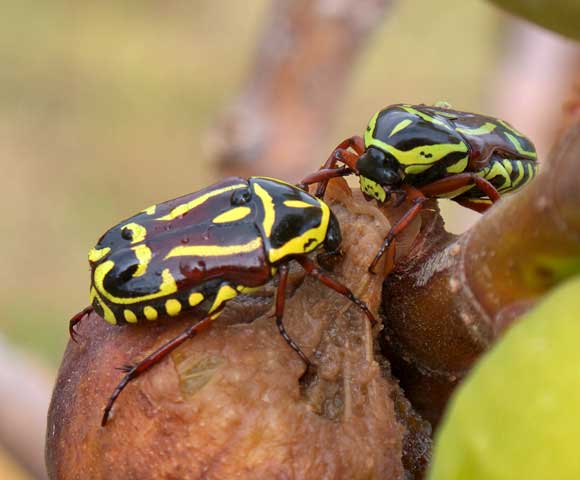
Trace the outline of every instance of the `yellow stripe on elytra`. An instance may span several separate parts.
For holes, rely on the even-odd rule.
[[[212,313],[221,306],[227,301],[237,296],[237,291],[232,287],[228,284],[222,284],[219,289],[213,304],[210,309],[208,313]]]
[[[275,206],[272,198],[268,192],[262,187],[259,184],[255,183],[253,185],[255,192],[261,200],[264,210],[264,214],[263,227],[265,235],[268,237],[271,235],[272,230],[275,220]]]
[[[471,135],[485,135],[491,133],[497,126],[495,123],[487,122],[477,128],[457,127],[456,130],[462,134]]]
[[[212,223],[226,223],[238,221],[248,216],[251,212],[251,208],[244,206],[233,208],[213,218]]]
[[[371,146],[372,142],[374,139],[374,133],[378,116],[380,113],[380,111],[374,114],[369,121],[367,128],[364,134],[364,140],[365,148],[367,148]]]
[[[151,205],[151,206],[143,210],[142,213],[144,213],[148,215],[153,215],[156,211],[157,205]]]
[[[165,259],[184,256],[203,256],[207,257],[224,256],[242,253],[249,253],[259,249],[262,247],[262,238],[257,237],[245,244],[225,246],[213,245],[201,245],[185,246],[181,245],[173,248],[165,257]]]
[[[536,152],[534,151],[526,151],[522,146],[519,140],[513,135],[508,132],[505,132],[506,137],[508,138],[515,148],[517,152],[521,154],[522,155],[527,156],[531,158],[536,158],[537,156]]]
[[[328,226],[330,215],[329,207],[323,202],[318,201],[321,212],[321,220],[319,226],[312,228],[301,235],[293,238],[279,248],[271,249],[268,253],[268,258],[270,263],[274,263],[283,258],[289,255],[300,253],[307,253],[313,250],[324,241]],[[304,246],[311,240],[315,241],[308,243],[308,248]]]
[[[468,149],[467,145],[463,142],[456,144],[445,144],[421,145],[407,151],[400,150],[391,145],[377,139],[373,139],[372,146],[375,146],[392,155],[404,166],[427,166],[420,171],[423,171],[433,164],[438,162],[446,156],[452,153],[459,152],[466,153]],[[421,173],[419,172],[406,172],[409,173]],[[420,155],[421,151],[425,155]]]
[[[285,200],[282,204],[290,208],[304,209],[305,208],[312,208],[316,206],[313,204],[298,200]]]
[[[509,174],[501,162],[493,162],[489,168],[485,169],[478,174],[487,180],[491,180],[496,177],[499,176],[503,177],[503,183],[498,188],[498,190],[504,190],[507,188],[511,188],[511,179]]]
[[[134,252],[139,263],[137,269],[133,275],[133,278],[143,276],[146,272],[149,264],[152,258],[152,253],[150,248],[143,244],[131,248]]]
[[[468,156],[466,156],[461,159],[450,165],[446,168],[446,172],[449,173],[459,173],[464,172],[468,165],[468,160],[469,160]]]
[[[91,290],[91,304],[94,304],[95,299],[103,311],[103,319],[109,323],[113,325],[117,324],[116,318],[112,311],[106,304],[99,295],[94,286]]]
[[[453,130],[448,124],[434,117],[428,115],[421,111],[416,109],[409,105],[404,105],[400,107],[407,112],[418,116],[424,120],[431,123],[442,126],[448,130]]]
[[[404,119],[395,126],[389,135],[389,138],[401,131],[413,123],[413,120],[409,119]]]
[[[104,280],[106,276],[114,267],[114,262],[109,260],[95,267],[93,275],[93,282],[99,294],[101,295],[112,303],[126,305],[152,300],[173,294],[177,292],[177,285],[168,268],[162,271],[162,281],[158,291],[153,293],[144,295],[137,297],[116,297],[106,290],[104,286]]]
[[[111,251],[111,247],[106,247],[102,249],[100,249],[94,248],[89,251],[88,256],[89,261],[94,263],[97,262],[104,257]]]
[[[511,181],[514,188],[519,187],[523,179],[525,174],[524,167],[523,163],[517,161],[516,166],[518,173],[518,175],[515,180]]]
[[[156,219],[156,221],[170,221],[182,216],[191,210],[198,207],[203,204],[211,198],[236,189],[247,188],[247,184],[236,184],[213,190],[186,203],[174,207],[168,214]]]
[[[182,306],[179,300],[175,299],[168,299],[165,303],[165,307],[166,311],[169,316],[177,316],[181,312]]]

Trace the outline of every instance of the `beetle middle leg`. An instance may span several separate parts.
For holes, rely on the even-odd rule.
[[[301,264],[301,265],[307,273],[315,278],[328,287],[347,298],[361,309],[365,314],[373,326],[377,323],[376,319],[365,303],[353,294],[351,290],[340,282],[334,280],[321,271],[315,263],[306,256],[297,256],[299,257],[294,257],[297,262]]]
[[[126,374],[114,389],[105,407],[101,422],[101,426],[105,426],[107,422],[112,408],[117,398],[130,381],[135,379],[161,361],[174,350],[188,339],[192,338],[197,334],[199,330],[207,326],[220,312],[215,310],[212,314],[206,316],[189,327],[183,332],[169,341],[152,353],[134,365],[128,365],[118,368]]]
[[[282,337],[287,343],[300,357],[309,368],[311,366],[311,362],[293,339],[288,334],[283,324],[283,316],[285,303],[286,289],[289,268],[286,264],[283,264],[278,267],[278,285],[276,299],[276,308],[275,313],[277,326]]]

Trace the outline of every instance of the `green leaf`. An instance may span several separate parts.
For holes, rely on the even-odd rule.
[[[580,277],[576,276],[548,296],[532,311],[523,317],[481,361],[455,395],[446,418],[437,437],[430,480],[511,480],[580,479]]]

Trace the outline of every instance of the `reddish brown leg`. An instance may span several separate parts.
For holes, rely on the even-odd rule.
[[[396,236],[409,226],[409,225],[416,217],[420,213],[423,204],[427,199],[420,191],[411,187],[407,187],[409,194],[407,198],[412,198],[413,205],[391,228],[381,247],[369,267],[369,272],[373,273],[377,264],[387,249],[389,249],[388,258],[394,262],[394,252],[395,246],[394,241]]]
[[[428,197],[435,197],[442,194],[449,193],[466,186],[473,184],[476,186],[489,197],[493,204],[500,199],[500,195],[496,188],[487,180],[474,173],[461,173],[444,178],[433,182],[420,188],[424,195]]]
[[[180,334],[146,357],[135,365],[126,365],[118,369],[126,373],[122,380],[116,386],[104,409],[101,426],[105,426],[108,420],[110,412],[117,398],[130,381],[134,380],[143,373],[158,363],[179,346],[187,340],[195,336],[199,330],[210,324],[212,320],[218,312],[216,311],[200,320]]]
[[[320,182],[329,180],[332,178],[340,177],[349,175],[354,173],[354,171],[347,167],[343,167],[339,168],[323,168],[303,178],[301,182],[297,186],[305,191],[309,185]]]
[[[415,197],[413,200],[413,205],[392,227],[384,241],[382,246],[369,267],[369,271],[373,273],[376,266],[386,249],[389,249],[389,258],[395,259],[390,249],[394,248],[394,238],[405,229],[421,211],[422,205],[428,197],[433,197],[454,191],[471,184],[475,185],[490,198],[491,202],[495,202],[500,199],[500,195],[496,188],[487,180],[473,173],[461,173],[435,181],[425,186],[421,187],[420,191],[411,187],[406,187],[408,194],[407,198]],[[472,204],[466,206],[475,209]]]
[[[75,329],[75,326],[83,320],[87,316],[93,311],[93,306],[88,306],[72,317],[69,323],[69,333],[71,340],[78,344],[77,339],[78,334]]]
[[[470,209],[475,211],[479,213],[483,213],[487,211],[492,205],[492,203],[476,202],[470,199],[452,199],[456,202],[462,206]]]
[[[360,155],[364,152],[364,140],[359,136],[353,136],[342,141],[333,151],[319,171],[327,171],[319,177],[316,172],[302,180],[301,185],[308,185],[319,182],[316,192],[316,197],[323,198],[328,182],[333,177],[343,175],[334,175],[329,172],[337,169],[337,163],[340,162],[345,164],[347,168],[351,170],[353,174],[356,170],[356,161]],[[355,153],[349,152],[349,148],[353,149]]]
[[[321,271],[312,260],[305,256],[294,257],[301,265],[308,274],[314,277],[323,284],[349,299],[352,302],[358,306],[365,314],[373,326],[376,324],[376,320],[374,316],[368,308],[365,302],[364,302],[354,295],[350,289],[344,285],[334,280]]]
[[[307,366],[312,366],[307,356],[302,351],[298,345],[292,340],[286,331],[283,324],[283,317],[285,302],[285,298],[288,273],[288,266],[284,264],[279,266],[278,271],[278,284],[276,300],[276,309],[275,313],[277,326],[281,335],[291,348],[297,353]]]

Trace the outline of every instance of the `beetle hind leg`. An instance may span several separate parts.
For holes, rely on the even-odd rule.
[[[125,375],[117,385],[113,391],[104,409],[101,422],[101,426],[105,426],[109,418],[111,410],[117,398],[128,384],[162,360],[180,345],[197,334],[199,330],[207,326],[216,316],[217,311],[203,318],[169,341],[139,362],[133,365],[123,365],[117,369],[126,373]]]

